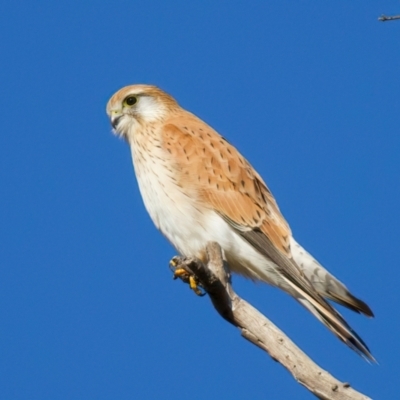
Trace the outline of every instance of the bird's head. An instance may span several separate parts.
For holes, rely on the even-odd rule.
[[[164,120],[171,112],[179,107],[176,101],[169,95],[155,86],[141,84],[124,87],[115,93],[108,102],[106,110],[111,122],[115,134],[123,137],[128,140],[130,136],[134,134],[137,129],[146,124],[149,124]]]

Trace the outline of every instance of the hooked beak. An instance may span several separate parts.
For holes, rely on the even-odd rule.
[[[110,118],[112,127],[116,130],[119,123],[122,117],[123,116],[121,112],[117,110],[112,110],[111,113]]]
[[[112,127],[116,130],[119,122],[121,120],[122,116],[117,116],[119,117],[111,118],[111,123]]]

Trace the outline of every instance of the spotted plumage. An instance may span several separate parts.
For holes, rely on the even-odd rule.
[[[205,245],[210,241],[218,242],[232,271],[253,279],[265,282],[280,288],[295,298],[321,321],[340,339],[367,359],[373,358],[366,345],[341,316],[325,299],[329,299],[368,316],[374,316],[366,304],[352,295],[343,284],[327,271],[294,240],[289,226],[282,215],[273,196],[261,177],[235,147],[199,118],[180,107],[172,97],[155,86],[141,85],[124,87],[111,97],[107,106],[107,111],[116,134],[122,136],[130,145],[134,167],[140,190],[146,208],[155,224],[182,255],[205,259]]]

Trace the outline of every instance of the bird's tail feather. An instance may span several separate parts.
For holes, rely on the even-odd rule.
[[[376,362],[370,351],[365,343],[336,310],[320,295],[306,278],[301,274],[290,274],[291,270],[282,270],[281,276],[290,287],[289,292],[315,316],[336,336],[348,346],[368,361],[372,362]]]
[[[361,313],[369,317],[373,317],[374,315],[370,307],[363,301],[352,295],[345,285],[328,271],[292,237],[291,240],[291,247],[293,260],[318,293],[323,297],[333,301],[358,313]]]
[[[373,317],[374,315],[370,307],[363,301],[359,299],[353,295],[347,290],[341,290],[343,291],[335,290],[328,290],[320,293],[322,296],[327,298],[349,309],[358,313],[361,313],[369,317]]]
[[[331,311],[313,299],[309,299],[305,297],[297,297],[297,300],[328,328],[331,332],[348,346],[369,362],[376,362],[375,358],[372,355],[368,347],[358,334],[353,330],[338,312],[331,307]]]

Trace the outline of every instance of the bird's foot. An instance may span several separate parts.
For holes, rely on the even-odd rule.
[[[188,284],[195,294],[199,296],[203,296],[206,294],[202,288],[201,284],[198,280],[196,276],[191,272],[187,264],[189,264],[190,260],[180,256],[176,256],[171,259],[169,265],[173,273],[173,279],[180,279],[184,282]]]

